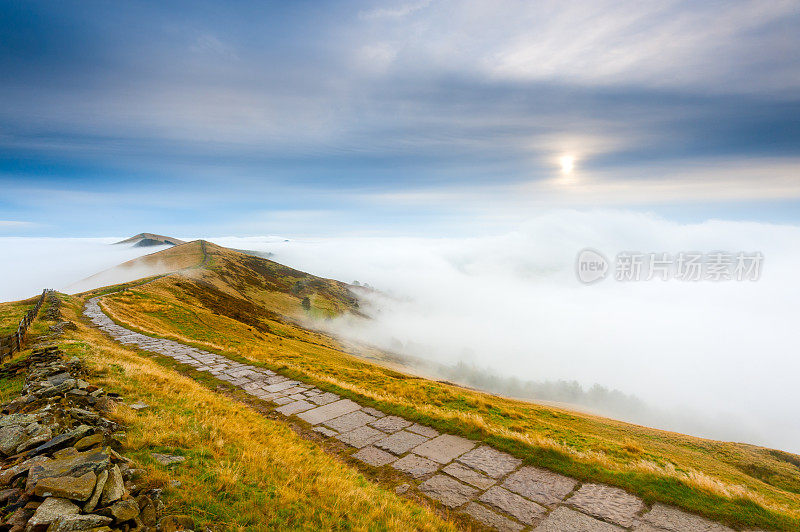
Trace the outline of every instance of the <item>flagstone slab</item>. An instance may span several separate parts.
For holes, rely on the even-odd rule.
[[[522,464],[522,460],[514,457],[509,454],[496,450],[488,446],[483,445],[466,453],[458,458],[458,461],[493,478],[499,478],[518,468]]]
[[[323,422],[324,425],[340,432],[346,432],[365,425],[372,421],[374,421],[376,418],[366,413],[361,409],[327,421]]]
[[[475,443],[467,439],[456,436],[444,434],[432,439],[413,449],[414,453],[430,459],[442,464],[446,464],[461,455],[475,447]]]
[[[294,383],[291,381],[283,381],[278,383],[270,385],[264,387],[264,390],[268,392],[277,392],[285,390],[290,388],[294,386]],[[220,375],[221,379],[225,375]]]
[[[324,405],[335,402],[341,398],[338,395],[333,393],[328,392],[321,395],[309,398],[309,401],[317,405]]]
[[[481,489],[487,489],[495,484],[495,480],[486,476],[481,473],[470,468],[462,464],[456,462],[452,462],[445,467],[442,471],[462,481]]]
[[[381,418],[386,416],[386,414],[376,409],[369,407],[364,407],[363,410],[364,412],[377,418]]]
[[[511,474],[501,485],[507,489],[544,505],[552,505],[562,501],[578,484],[576,480],[550,471],[530,466],[526,466]]]
[[[370,423],[370,425],[385,432],[396,432],[412,425],[413,423],[397,416],[387,416]]]
[[[339,433],[336,431],[323,426],[318,426],[313,428],[313,430],[327,437],[333,437],[337,435]]]
[[[600,484],[586,483],[572,496],[565,503],[585,513],[624,527],[631,527],[635,522],[637,513],[644,509],[644,502],[637,497],[619,488]]]
[[[290,403],[294,401],[294,400],[288,397],[282,396],[280,396],[275,398],[271,401],[279,405],[285,405]]]
[[[391,454],[371,446],[367,446],[352,455],[352,456],[357,459],[372,466],[379,467],[390,464],[398,458]]]
[[[420,424],[416,423],[406,429],[411,432],[425,436],[429,438],[434,438],[440,434],[437,430]]]
[[[436,499],[449,508],[455,508],[463,505],[472,499],[479,493],[476,489],[466,485],[450,477],[439,474],[427,480],[419,486],[420,491],[432,498]]]
[[[276,393],[271,393],[262,391],[256,394],[256,396],[265,401],[275,402],[275,400],[282,397],[280,394]]]
[[[310,409],[316,406],[303,400],[299,400],[291,403],[286,404],[277,408],[276,407],[276,411],[282,414],[287,416],[299,413]]]
[[[410,453],[393,463],[392,467],[408,474],[415,478],[418,478],[435,472],[441,465],[437,463]]]
[[[536,532],[563,532],[567,531],[576,532],[621,532],[625,529],[614,525],[601,521],[563,506],[556,509],[533,530]]]
[[[314,408],[298,415],[302,419],[310,424],[315,425],[361,409],[360,405],[348,399],[343,399],[338,401]]]
[[[477,521],[490,528],[502,532],[515,532],[523,530],[524,526],[509,519],[479,504],[472,502],[463,510]]]
[[[660,503],[656,503],[649,512],[645,513],[641,519],[645,522],[661,529],[673,532],[733,532],[732,529],[718,523],[709,520]]]
[[[429,439],[424,436],[401,430],[386,437],[374,443],[375,446],[398,455],[404,454],[413,448]]]
[[[503,511],[514,517],[523,523],[530,525],[534,524],[544,516],[546,512],[546,508],[517,494],[511,492],[499,486],[494,486],[481,495],[479,500]]]
[[[368,426],[363,426],[345,433],[339,434],[336,438],[345,443],[353,447],[362,448],[386,436],[386,434],[378,430]]]

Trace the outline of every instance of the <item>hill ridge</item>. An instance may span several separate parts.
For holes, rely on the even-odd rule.
[[[170,245],[174,246],[184,244],[185,241],[172,237],[151,233],[147,233],[143,232],[126,239],[114,243],[114,245],[127,244],[133,243],[136,247],[146,247],[160,245]]]

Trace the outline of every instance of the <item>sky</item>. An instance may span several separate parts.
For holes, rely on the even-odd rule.
[[[475,235],[507,230],[548,209],[631,209],[690,223],[714,218],[796,224],[800,214],[800,5],[796,2],[698,2],[424,1],[401,2],[0,2],[0,235],[8,237],[104,237],[145,231],[182,235]]]

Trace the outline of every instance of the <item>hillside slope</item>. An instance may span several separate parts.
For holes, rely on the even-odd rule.
[[[178,244],[173,247],[129,260],[123,263],[90,276],[74,283],[65,289],[69,293],[77,293],[101,287],[129,282],[144,278],[166,274],[187,268],[197,264],[202,261],[203,255],[199,245],[189,246]]]
[[[170,245],[174,246],[186,243],[182,240],[172,237],[150,233],[141,233],[129,238],[115,243],[115,245],[124,244],[132,244],[137,247],[146,247],[164,245]]]
[[[338,340],[302,326],[305,320],[335,315],[344,312],[358,312],[357,303],[346,284],[309,275],[268,260],[242,254],[205,242],[193,242],[149,256],[154,260],[175,266],[195,261],[191,267],[105,298],[103,306],[120,323],[148,334],[170,338],[289,373],[309,383],[431,425],[443,431],[484,440],[531,463],[579,478],[618,485],[651,501],[665,501],[732,524],[782,529],[800,527],[800,456],[748,445],[713,441],[633,425],[558,408],[502,398],[404,374],[348,354]]]

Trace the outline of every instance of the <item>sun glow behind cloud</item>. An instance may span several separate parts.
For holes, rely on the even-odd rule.
[[[575,165],[575,157],[571,155],[564,155],[559,158],[561,173],[568,176],[573,172]]]

